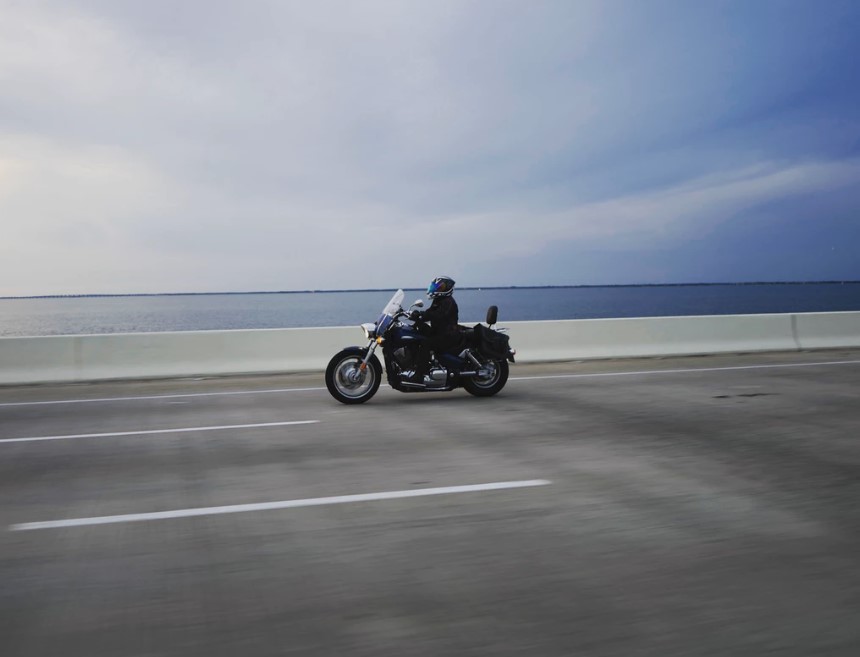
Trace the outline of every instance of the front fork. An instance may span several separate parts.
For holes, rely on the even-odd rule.
[[[366,369],[368,363],[372,357],[379,343],[378,340],[375,339],[370,341],[365,357],[362,361],[359,366],[359,370],[363,373]]]
[[[373,339],[368,347],[366,354],[364,358],[357,367],[351,369],[347,372],[345,372],[345,377],[353,384],[357,384],[361,383],[365,376],[369,360],[372,357],[378,343]]]

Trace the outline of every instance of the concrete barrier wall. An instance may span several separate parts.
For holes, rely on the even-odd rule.
[[[791,315],[746,315],[742,316],[711,316],[583,320],[509,323],[512,341],[523,362],[599,358],[702,354],[711,353],[788,350],[797,349],[798,345],[793,335]]]
[[[146,333],[8,338],[0,338],[0,384],[86,381],[137,378],[157,378],[229,374],[290,372],[322,370],[332,354],[350,344],[363,344],[363,336],[359,328],[324,328]]]
[[[836,348],[847,346],[860,346],[860,312],[843,312],[841,313],[808,313],[793,315],[800,348],[805,349]]]
[[[94,335],[14,338],[0,338],[0,384],[91,381],[100,380],[311,371],[323,371],[331,355],[348,345],[365,344],[359,327],[310,328]],[[837,313],[711,316],[549,321],[501,323],[507,328],[519,362],[537,362],[599,358],[663,356],[848,347],[860,347],[860,312]]]

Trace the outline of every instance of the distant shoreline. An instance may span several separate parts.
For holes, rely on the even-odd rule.
[[[858,285],[860,281],[853,280],[847,281],[832,280],[834,281],[769,281],[746,282],[678,283],[665,283],[582,285],[470,286],[460,286],[459,290],[572,289],[632,288],[653,287],[697,287],[722,286],[837,285]],[[322,294],[364,292],[391,292],[394,288],[367,288],[361,289],[297,290],[228,292],[180,292],[146,293],[72,294],[13,296],[0,296],[0,300],[83,298],[114,298],[149,297],[250,295],[313,294]],[[422,291],[424,288],[402,288],[406,291]]]

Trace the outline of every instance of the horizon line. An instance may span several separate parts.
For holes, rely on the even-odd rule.
[[[131,297],[180,296],[254,295],[267,294],[271,295],[282,294],[307,294],[318,293],[323,294],[357,292],[386,292],[398,289],[406,291],[424,290],[420,287],[387,288],[380,288],[277,290],[235,291],[188,292],[99,293],[83,293],[0,296],[0,300],[71,298],[108,298]],[[671,283],[582,284],[516,285],[484,286],[460,286],[459,290],[558,289],[608,288],[631,287],[675,287],[720,286],[773,285],[845,284],[860,284],[860,280],[813,280],[809,281],[761,281],[727,282]]]

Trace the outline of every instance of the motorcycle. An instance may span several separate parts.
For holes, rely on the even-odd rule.
[[[423,301],[418,299],[405,311],[401,305],[405,295],[403,290],[397,290],[375,323],[367,323],[360,325],[369,343],[366,347],[353,346],[345,348],[333,356],[328,364],[325,375],[327,389],[335,399],[345,404],[359,404],[370,400],[378,390],[382,377],[382,366],[374,351],[381,346],[387,379],[390,387],[402,392],[446,392],[462,387],[474,396],[485,397],[494,395],[504,388],[509,375],[508,362],[514,363],[515,350],[509,347],[509,336],[492,328],[497,323],[498,309],[495,305],[488,308],[485,326],[478,324],[473,328],[460,326],[460,343],[452,353],[431,353],[431,366],[422,383],[404,381],[414,373],[421,342],[427,338],[428,326],[421,321],[416,309],[423,307]]]

